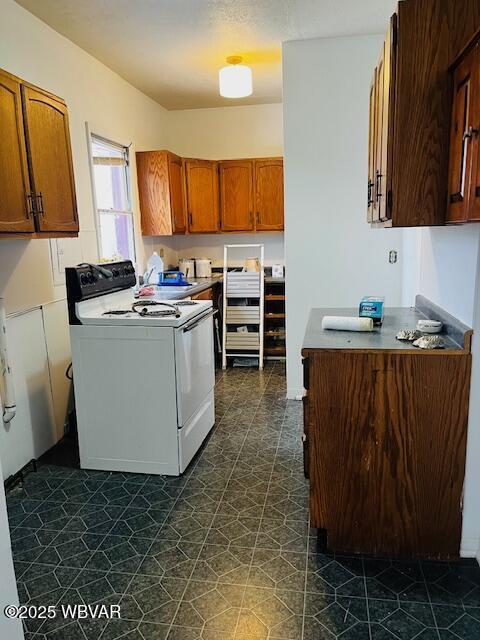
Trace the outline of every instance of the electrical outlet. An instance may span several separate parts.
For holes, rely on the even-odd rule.
[[[397,251],[395,250],[390,250],[389,255],[389,262],[390,264],[394,264],[397,262],[398,256]]]

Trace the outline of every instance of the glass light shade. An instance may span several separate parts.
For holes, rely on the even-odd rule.
[[[219,91],[221,96],[228,98],[239,98],[251,95],[253,91],[252,72],[250,68],[244,65],[238,64],[231,64],[220,69],[219,74]]]

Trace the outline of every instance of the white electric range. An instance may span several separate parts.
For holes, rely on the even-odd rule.
[[[81,468],[172,475],[179,475],[184,471],[214,424],[214,383],[213,310],[211,301],[167,301],[156,298],[134,299],[135,271],[130,261],[100,265],[82,265],[66,270],[74,384]]]

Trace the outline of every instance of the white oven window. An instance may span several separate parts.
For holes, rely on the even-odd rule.
[[[135,263],[135,255],[133,214],[131,204],[128,148],[95,135],[91,135],[91,153],[93,165],[92,173],[93,177],[97,225],[97,231],[100,262],[106,262],[130,259]]]

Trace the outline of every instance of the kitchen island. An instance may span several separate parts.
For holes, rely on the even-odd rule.
[[[324,315],[358,315],[354,309],[316,309],[311,312],[302,352],[304,368],[304,446],[305,471],[310,480],[310,512],[312,526],[319,529],[319,542],[333,551],[411,558],[455,559],[459,556],[462,516],[461,502],[464,477],[471,362],[471,330],[419,295],[414,309],[387,309],[383,326],[370,333],[359,333],[322,330],[321,321]],[[427,317],[444,322],[446,349],[424,351],[394,339],[398,330],[415,328],[417,319]]]

